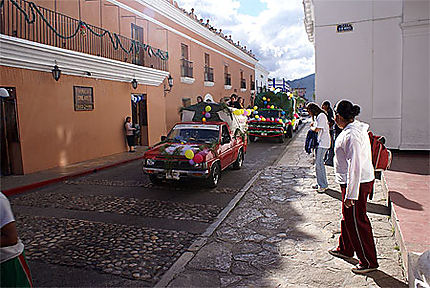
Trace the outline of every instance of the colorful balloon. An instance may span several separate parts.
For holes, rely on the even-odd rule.
[[[253,110],[258,110],[258,107],[256,106],[252,107],[255,109]]]
[[[189,159],[189,164],[193,166],[194,164],[195,166],[195,162],[191,159],[190,161]]]
[[[272,106],[269,108],[274,109],[275,108],[274,105],[270,105]]]
[[[208,112],[210,112],[212,108],[211,109],[211,105],[210,107],[209,105],[205,107],[205,111]]]
[[[270,98],[268,98],[267,101],[270,102]]]
[[[202,120],[202,122],[206,122],[207,119],[203,117]]]
[[[255,115],[255,118],[258,119],[261,117],[259,115]]]
[[[205,113],[205,118],[210,118],[211,116],[212,115],[208,112]]]
[[[190,160],[192,160],[194,157],[194,152],[191,150],[189,149],[185,151],[185,157]]]
[[[203,156],[201,154],[198,154],[194,155],[193,161],[198,164],[202,162],[203,162]]]
[[[270,105],[267,105],[267,108],[270,109]]]
[[[268,102],[266,101],[264,101],[265,106]]]
[[[266,101],[268,99],[265,97],[263,97],[263,101]]]

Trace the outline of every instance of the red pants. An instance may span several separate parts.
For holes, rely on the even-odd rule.
[[[337,250],[343,254],[352,257],[356,252],[360,264],[367,267],[374,268],[378,267],[375,245],[370,222],[367,216],[367,207],[366,207],[368,196],[373,190],[374,181],[366,183],[360,183],[359,199],[355,201],[353,206],[349,208],[345,208],[344,201],[346,190],[346,185],[341,185],[342,197],[342,213],[343,217],[341,223],[341,234],[339,238],[339,245]]]

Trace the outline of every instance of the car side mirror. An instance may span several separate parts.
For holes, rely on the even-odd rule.
[[[163,141],[163,142],[167,140],[167,136],[161,136],[161,141]]]

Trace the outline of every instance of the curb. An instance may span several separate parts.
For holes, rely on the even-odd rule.
[[[96,167],[72,174],[45,180],[22,186],[8,189],[2,191],[3,194],[8,197],[32,190],[38,188],[52,184],[64,181],[69,179],[78,177],[90,174],[107,169],[128,163],[134,161],[138,160],[143,159],[143,155],[138,157],[129,159],[114,163]]]
[[[235,207],[245,194],[258,179],[260,175],[264,169],[259,171],[242,187],[240,191],[221,212],[217,217],[217,220],[210,225],[203,234],[200,235],[198,239],[194,241],[190,247],[181,255],[169,269],[161,278],[154,287],[167,287],[172,280],[176,277],[193,258],[198,252],[206,243],[208,239],[226,218]],[[280,155],[280,157],[270,165],[268,167],[272,166],[276,166],[286,153],[289,150],[289,146],[287,145]],[[300,133],[304,126],[304,124],[295,134],[290,140],[287,144],[290,144],[296,137]]]

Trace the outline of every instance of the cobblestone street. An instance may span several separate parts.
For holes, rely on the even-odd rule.
[[[311,156],[306,155],[303,150],[305,130],[295,140],[277,166],[268,167],[264,171],[232,212],[186,266],[183,270],[178,270],[175,278],[168,286],[173,287],[303,287],[406,287],[405,278],[402,272],[398,247],[393,236],[393,232],[380,181],[376,181],[374,199],[368,203],[368,212],[374,232],[380,269],[365,276],[354,275],[350,270],[352,264],[331,256],[326,251],[336,246],[340,232],[341,208],[339,187],[334,182],[333,168],[327,167],[330,189],[321,195],[310,187],[316,183],[314,169],[311,163]]]

